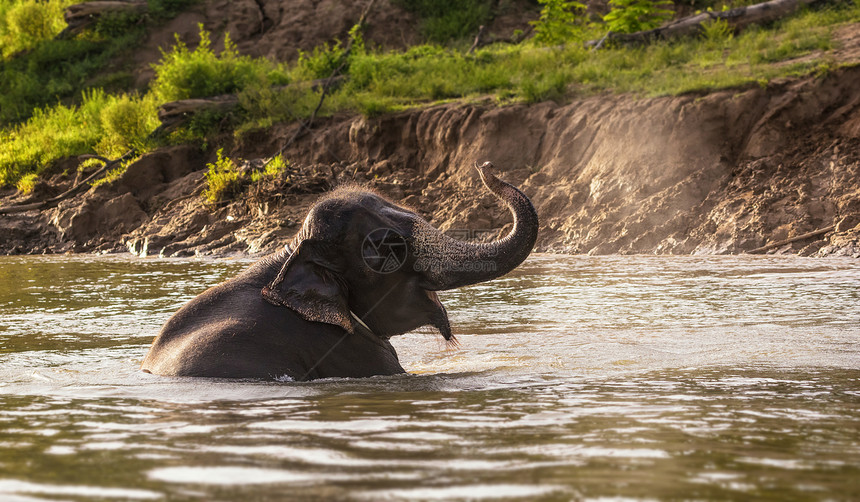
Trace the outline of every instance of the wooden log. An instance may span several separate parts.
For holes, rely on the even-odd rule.
[[[56,37],[57,39],[67,38],[81,32],[97,21],[99,17],[107,13],[120,13],[143,14],[148,13],[148,3],[144,0],[132,0],[130,1],[96,1],[70,5],[66,9],[64,13],[64,18],[68,26]]]
[[[467,50],[466,54],[471,54],[478,48],[498,43],[502,43],[514,45],[518,44],[525,40],[531,32],[533,28],[530,24],[524,31],[507,38],[503,37],[496,37],[494,36],[484,39],[485,30],[485,26],[481,25],[471,47]]]
[[[751,254],[758,254],[796,242],[823,235],[835,229],[835,225],[831,225],[826,227],[788,239],[783,240],[766,245],[752,250],[747,253]]]
[[[700,31],[703,23],[715,20],[725,20],[730,28],[737,31],[751,24],[762,24],[774,21],[787,16],[797,11],[801,6],[813,4],[823,0],[773,0],[766,2],[732,9],[720,12],[706,12],[680,19],[662,27],[629,34],[610,32],[600,39],[586,42],[587,47],[600,48],[607,39],[622,44],[641,44],[660,39],[667,39],[695,34]]]
[[[228,112],[241,104],[238,95],[232,94],[223,95],[201,98],[194,98],[165,103],[158,109],[158,117],[163,127],[170,128],[180,125],[191,118],[194,114],[204,111],[212,111],[224,113]],[[317,90],[338,85],[344,80],[345,76],[341,75],[330,79],[320,79],[308,82],[300,82],[283,86],[277,86],[272,89],[276,92],[307,85],[313,90]]]
[[[166,103],[160,106],[158,113],[158,117],[164,127],[168,128],[176,126],[184,122],[189,119],[195,114],[205,111],[215,111],[226,112],[234,108],[239,105],[239,99],[237,95],[223,95],[206,98],[187,99]]]

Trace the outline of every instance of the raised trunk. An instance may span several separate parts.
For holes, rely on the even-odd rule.
[[[440,232],[422,220],[416,220],[413,236],[413,248],[417,257],[415,268],[426,273],[424,287],[429,290],[445,290],[486,281],[502,276],[520,264],[530,253],[536,241],[539,226],[537,214],[529,199],[518,189],[500,180],[489,171],[493,164],[487,162],[477,168],[484,185],[509,207],[514,217],[514,224],[510,233],[502,239],[489,243],[479,244],[469,243],[453,239]]]

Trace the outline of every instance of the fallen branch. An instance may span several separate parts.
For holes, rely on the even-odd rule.
[[[65,192],[59,195],[44,201],[6,207],[0,207],[0,215],[19,213],[34,210],[48,209],[57,205],[62,201],[72,197],[83,191],[83,188],[88,187],[89,183],[101,177],[108,169],[133,156],[136,150],[132,149],[118,159],[112,160],[105,159],[101,157],[92,155],[83,155],[78,157],[79,161],[94,158],[105,161],[104,165],[85,179],[80,182]]]
[[[835,225],[832,225],[804,234],[795,237],[770,244],[754,249],[748,252],[750,254],[758,254],[796,242],[805,240],[825,234],[835,229]]]
[[[174,128],[186,122],[195,115],[204,111],[226,112],[238,106],[239,102],[238,96],[234,94],[201,98],[196,98],[180,100],[166,103],[161,105],[158,110],[157,115],[163,127],[170,129]]]
[[[485,26],[481,25],[471,47],[467,50],[466,54],[472,54],[477,48],[498,43],[504,43],[513,45],[518,44],[527,38],[534,27],[530,26],[525,30],[509,38],[495,37],[491,37],[487,39],[482,38],[485,32]]]
[[[96,1],[70,5],[65,9],[64,16],[67,26],[56,38],[61,39],[68,38],[84,30],[94,23],[103,15],[109,13],[116,13],[143,14],[148,13],[148,3],[144,0],[134,0],[130,1]]]
[[[610,32],[600,39],[586,42],[586,46],[597,49],[607,40],[625,44],[641,44],[660,39],[666,39],[690,35],[700,32],[703,23],[714,20],[725,20],[730,28],[737,31],[751,24],[762,24],[774,21],[794,13],[802,6],[813,4],[823,0],[772,0],[766,2],[719,12],[706,12],[680,19],[663,27],[638,32],[630,34]]]
[[[185,99],[166,103],[160,106],[157,115],[164,128],[170,130],[188,121],[196,114],[207,111],[226,113],[240,105],[239,96],[234,93],[210,97]],[[329,79],[320,79],[309,82],[311,90],[324,88],[325,84],[329,83]],[[272,89],[277,92],[307,84],[303,82],[281,86],[277,86]],[[344,78],[340,75],[331,85],[339,84]]]

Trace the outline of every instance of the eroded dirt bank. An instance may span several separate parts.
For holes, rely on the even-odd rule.
[[[213,145],[208,152],[195,145],[171,147],[144,156],[114,183],[100,186],[44,212],[0,216],[0,253],[117,251],[174,256],[236,252],[260,253],[276,249],[295,233],[308,207],[320,193],[341,182],[365,183],[419,212],[444,230],[508,230],[510,217],[481,186],[471,165],[476,161],[492,160],[504,178],[523,188],[537,206],[542,223],[538,251],[602,254],[614,253],[715,254],[747,252],[821,230],[812,236],[774,247],[766,252],[860,256],[860,85],[860,67],[840,69],[829,75],[701,96],[669,97],[643,100],[622,96],[597,96],[562,105],[551,103],[500,108],[488,104],[448,105],[378,118],[332,117],[286,151],[292,166],[280,176],[251,187],[239,200],[214,208],[201,199],[206,161],[213,161],[215,146],[247,160],[272,155],[293,132],[291,124],[250,135],[239,143]],[[59,174],[36,194],[47,197],[73,182]]]

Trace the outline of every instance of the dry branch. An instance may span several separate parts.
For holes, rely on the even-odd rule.
[[[758,254],[796,242],[805,240],[825,234],[835,229],[835,225],[832,225],[788,239],[783,240],[766,245],[749,251],[750,254]]]
[[[127,152],[121,157],[117,159],[111,160],[95,155],[82,155],[78,157],[78,161],[95,158],[104,162],[104,165],[85,179],[81,181],[65,192],[52,198],[43,201],[6,207],[0,207],[0,215],[26,212],[32,210],[38,210],[47,209],[56,206],[62,201],[71,198],[84,190],[84,188],[89,188],[89,184],[99,178],[106,173],[108,169],[132,157],[137,151],[133,149]]]
[[[238,95],[232,94],[221,95],[203,98],[194,98],[169,102],[159,106],[158,117],[163,127],[171,129],[189,120],[193,115],[205,111],[228,112],[241,104]],[[343,76],[332,79],[321,79],[312,81],[273,87],[276,93],[290,88],[307,85],[313,90],[323,89],[326,85],[333,86],[342,82]]]
[[[67,38],[82,31],[97,21],[99,17],[107,13],[121,13],[144,14],[148,11],[148,6],[146,0],[133,0],[131,1],[95,1],[71,5],[67,7],[64,13],[64,18],[68,26],[56,37],[59,38]]]
[[[466,54],[472,54],[477,48],[498,43],[503,43],[515,45],[525,40],[532,30],[534,28],[530,25],[525,31],[508,38],[494,36],[484,40],[485,26],[481,25],[471,47],[467,50]]]
[[[173,128],[187,121],[194,115],[203,111],[211,111],[226,112],[234,108],[239,105],[239,99],[237,95],[230,94],[205,98],[199,98],[180,100],[166,103],[160,106],[157,115],[162,124],[166,128]]]
[[[780,19],[796,12],[801,6],[813,4],[822,0],[773,0],[766,2],[719,12],[706,12],[680,19],[662,27],[629,34],[610,32],[599,40],[592,40],[586,43],[587,47],[600,48],[607,39],[622,44],[640,44],[659,39],[667,39],[695,34],[700,31],[703,23],[713,20],[725,20],[730,28],[736,31],[752,24],[764,24]]]

